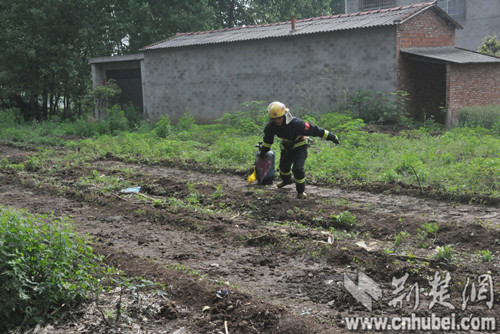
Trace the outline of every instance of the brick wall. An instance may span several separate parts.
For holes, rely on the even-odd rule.
[[[416,17],[409,20],[398,27],[397,46],[401,48],[431,47],[446,46],[453,46],[455,42],[455,28],[442,19],[432,10],[427,10]]]
[[[445,65],[434,64],[430,63],[421,63],[407,59],[400,54],[399,49],[410,48],[425,48],[447,46],[453,46],[455,39],[455,27],[448,24],[431,9],[424,12],[398,26],[396,35],[397,61],[397,89],[406,91],[410,94],[407,109],[414,118],[422,121],[431,117],[437,121],[442,123],[445,121],[440,108],[444,107],[446,94],[446,70]]]
[[[432,10],[428,10],[398,26],[397,32],[396,43],[398,61],[397,70],[398,82],[397,86],[399,90],[407,90],[407,80],[408,75],[406,65],[399,52],[400,49],[407,48],[440,47],[438,46],[454,46],[455,36],[455,28],[449,25]]]
[[[493,64],[448,64],[447,69],[447,102],[448,108],[453,114],[453,118],[456,119],[461,108],[469,106],[479,105],[500,104],[500,90],[497,88],[500,87],[500,67],[498,63]]]

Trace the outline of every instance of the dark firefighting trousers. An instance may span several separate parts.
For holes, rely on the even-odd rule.
[[[308,145],[304,145],[294,148],[286,148],[281,151],[280,164],[279,162],[280,178],[287,183],[291,183],[291,178],[293,174],[295,180],[297,193],[303,193],[305,190],[305,172],[304,167],[306,159],[308,154],[307,149]]]

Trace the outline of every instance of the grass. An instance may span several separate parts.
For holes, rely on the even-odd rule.
[[[468,199],[475,202],[500,200],[500,139],[494,130],[482,128],[459,128],[436,134],[435,127],[407,130],[395,136],[362,131],[363,121],[344,114],[330,113],[316,117],[318,125],[334,132],[340,137],[341,146],[317,138],[310,148],[306,166],[308,182],[315,182],[346,187],[367,188],[381,184],[394,189],[402,187],[424,193],[440,194],[451,199]],[[116,123],[109,121],[102,126],[110,131],[100,132],[85,130],[80,133],[92,133],[90,137],[79,140],[64,140],[64,135],[77,133],[75,127],[85,128],[82,119],[74,123],[49,121],[42,123],[17,124],[6,122],[7,127],[0,128],[0,139],[45,147],[49,145],[67,147],[70,153],[54,163],[69,168],[76,163],[90,162],[110,154],[124,161],[151,164],[170,164],[181,165],[195,161],[209,171],[228,170],[245,174],[253,163],[256,143],[262,140],[262,131],[266,117],[258,117],[258,110],[251,114],[238,112],[226,115],[212,125],[198,125],[188,113],[177,125],[172,125],[167,118],[162,118],[158,123],[140,127],[141,131],[121,131],[109,127]],[[53,164],[48,149],[31,158],[22,166],[16,166],[4,161],[1,165],[16,169],[24,168],[29,171],[43,171],[49,163]],[[279,162],[278,137],[273,147]],[[88,122],[88,128],[97,128],[96,122]]]

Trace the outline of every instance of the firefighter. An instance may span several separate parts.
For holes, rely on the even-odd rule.
[[[274,136],[281,138],[281,155],[279,165],[279,169],[281,181],[277,183],[277,187],[281,188],[292,183],[292,172],[296,184],[297,198],[302,199],[308,198],[305,192],[305,174],[304,167],[307,156],[307,150],[308,144],[305,136],[320,137],[339,145],[338,137],[329,131],[313,125],[298,118],[292,116],[288,108],[282,102],[272,102],[267,109],[270,119],[265,127],[264,132],[263,143],[260,152],[261,158],[265,158],[274,141]]]

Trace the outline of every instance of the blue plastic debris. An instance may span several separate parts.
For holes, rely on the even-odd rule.
[[[217,296],[218,298],[222,298],[226,296],[228,294],[228,290],[217,290]]]
[[[123,193],[136,193],[140,192],[141,187],[139,185],[138,187],[134,187],[123,189],[120,191]]]

